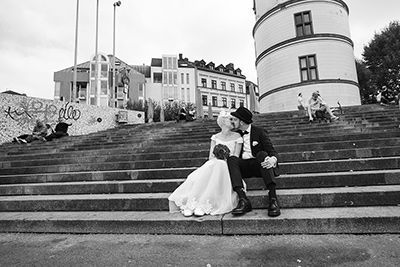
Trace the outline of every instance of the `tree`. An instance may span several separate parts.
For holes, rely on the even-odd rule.
[[[400,87],[400,21],[394,21],[389,23],[389,26],[383,29],[380,33],[376,33],[368,45],[364,46],[364,51],[362,55],[367,69],[370,71],[372,76],[371,81],[376,87],[376,89],[380,89],[384,86],[394,91],[399,91]]]
[[[173,102],[168,102],[163,105],[164,115],[165,122],[166,121],[171,121],[175,120],[177,116],[180,109],[180,104],[176,101],[171,101]],[[127,103],[127,109],[131,110],[142,111],[145,113],[145,122],[147,122],[147,113],[148,109],[149,101],[145,100],[145,101],[140,100],[138,101],[133,101],[133,102],[129,100]],[[160,122],[160,116],[161,108],[160,104],[156,102],[152,102],[154,110],[154,114],[153,119],[154,122]],[[192,103],[187,103],[185,104],[188,110],[195,110],[195,105]]]
[[[372,81],[372,74],[370,70],[366,67],[365,62],[359,59],[356,59],[356,67],[358,80],[361,99],[361,103],[364,104],[376,103],[376,97],[374,96],[377,90]]]

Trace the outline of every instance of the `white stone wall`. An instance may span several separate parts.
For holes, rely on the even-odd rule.
[[[308,0],[295,2],[280,9],[257,22],[254,34],[257,61],[257,71],[260,96],[260,113],[291,110],[297,109],[297,96],[300,91],[306,100],[312,92],[318,90],[326,101],[332,106],[336,106],[338,99],[343,106],[361,104],[357,80],[353,47],[350,41],[350,31],[347,10],[338,2],[329,0],[321,1]],[[299,57],[315,54],[317,63],[318,81],[302,83],[299,62]],[[294,14],[306,11],[311,11],[313,34],[304,38],[296,38],[296,32],[294,18]],[[267,12],[278,5],[290,1],[272,0],[256,0],[256,18],[260,18]],[[324,34],[322,37],[317,34]]]
[[[307,41],[286,47],[278,50],[268,55],[267,60],[260,61],[257,67],[257,73],[259,78],[259,82],[261,94],[282,86],[299,83],[301,82],[300,68],[299,63],[299,57],[307,55],[316,55],[319,79],[342,79],[357,82],[353,50],[351,46],[339,40],[316,40],[312,41]]]
[[[265,98],[260,101],[260,112],[262,113],[275,112],[276,110],[283,111],[297,110],[297,101],[298,93],[302,92],[304,103],[311,97],[311,93],[318,90],[325,101],[332,107],[337,107],[337,101],[339,101],[342,106],[350,106],[359,100],[358,94],[359,90],[356,86],[349,84],[339,84],[331,83],[329,84],[317,84],[287,89],[271,95]]]
[[[0,120],[0,143],[8,142],[12,141],[12,138],[23,134],[27,134],[31,133],[37,119],[41,119],[46,123],[50,124],[54,129],[60,116],[66,119],[67,123],[72,123],[68,130],[69,135],[83,135],[116,127],[118,126],[117,115],[120,111],[128,112],[127,124],[137,124],[144,123],[144,113],[138,111],[124,110],[106,107],[99,107],[91,105],[87,105],[36,98],[6,94],[0,94],[0,103],[1,111]]]
[[[315,2],[316,3],[309,3],[305,3],[289,7],[271,15],[258,25],[254,36],[256,47],[256,54],[258,56],[265,50],[276,44],[296,37],[296,33],[294,23],[294,14],[310,10],[312,14],[313,28],[315,34],[324,33],[336,34],[350,37],[348,17],[347,11],[341,6],[336,4]]]

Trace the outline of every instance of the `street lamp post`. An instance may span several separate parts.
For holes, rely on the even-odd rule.
[[[96,31],[95,50],[95,90],[95,101],[94,101],[97,106],[100,106],[100,95],[98,83],[98,23],[99,5],[99,0],[97,0],[96,17]]]
[[[75,40],[75,47],[74,60],[74,64],[73,83],[73,87],[71,100],[74,104],[76,102],[77,86],[77,55],[78,37],[78,25],[79,7],[79,0],[77,0],[76,17],[76,21]]]
[[[116,82],[116,68],[115,47],[115,38],[116,14],[116,7],[121,5],[121,1],[118,1],[113,4],[114,8],[114,14],[113,31],[113,77],[112,96],[115,92]]]

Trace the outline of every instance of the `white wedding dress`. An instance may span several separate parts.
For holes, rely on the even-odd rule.
[[[228,168],[226,161],[214,158],[212,158],[205,163],[200,167],[188,175],[187,179],[168,197],[169,202],[170,212],[176,212],[188,209],[192,210],[201,209],[205,214],[216,215],[230,212],[238,205],[238,198],[237,193],[233,191]],[[236,143],[243,143],[243,139],[240,137],[232,141],[223,141],[217,138],[215,134],[210,138],[217,144],[224,144],[229,148],[232,154]]]

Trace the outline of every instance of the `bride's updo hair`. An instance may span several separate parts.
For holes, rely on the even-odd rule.
[[[220,128],[222,128],[222,125],[225,125],[227,120],[230,120],[231,116],[232,117],[229,111],[222,109],[220,112],[220,113],[217,119],[217,123]]]

